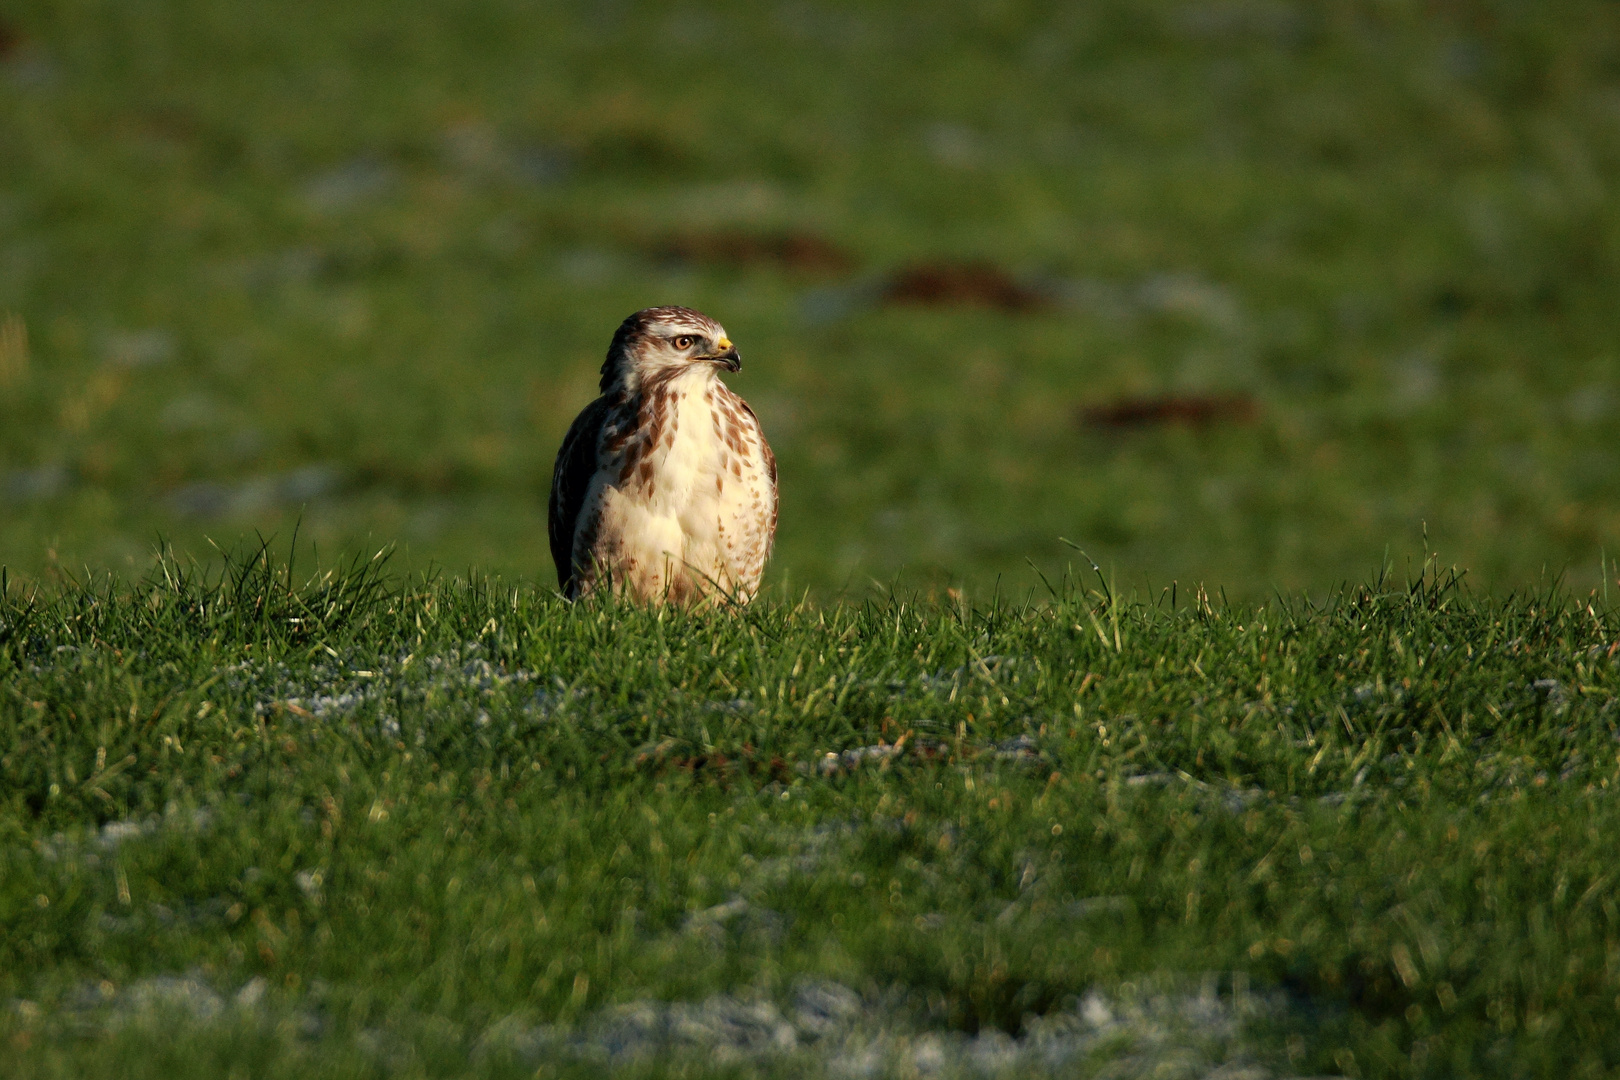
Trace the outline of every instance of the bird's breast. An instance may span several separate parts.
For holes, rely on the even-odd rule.
[[[654,394],[643,405],[636,436],[625,443],[618,464],[620,490],[652,510],[678,514],[695,502],[706,502],[715,476],[727,468],[730,451],[724,438],[727,428],[719,416],[715,396],[703,387],[682,386],[683,379],[667,389]]]
[[[603,432],[594,490],[590,548],[597,556],[615,565],[639,595],[656,596],[679,583],[702,591],[710,581],[752,592],[769,550],[775,517],[775,483],[762,433],[747,406],[713,378],[681,378],[643,392],[641,400],[624,403]]]

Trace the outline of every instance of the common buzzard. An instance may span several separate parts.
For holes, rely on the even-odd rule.
[[[617,329],[601,369],[600,396],[579,414],[563,441],[554,469],[549,508],[549,540],[563,593],[572,599],[604,586],[643,602],[687,604],[718,596],[745,603],[754,596],[773,541],[778,507],[776,463],[756,416],[719,378],[721,370],[740,371],[740,356],[720,324],[693,309],[657,306],[632,314]]]

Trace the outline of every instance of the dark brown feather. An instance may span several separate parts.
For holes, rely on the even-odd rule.
[[[606,396],[596,399],[577,416],[564,439],[555,463],[549,503],[548,528],[550,547],[562,592],[571,598],[575,595],[574,541],[578,519],[589,485],[598,467],[599,447],[605,422],[613,405]]]

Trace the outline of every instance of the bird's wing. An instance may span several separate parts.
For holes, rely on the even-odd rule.
[[[556,566],[560,587],[565,595],[572,595],[575,571],[573,545],[579,516],[593,476],[597,470],[601,433],[610,408],[607,397],[600,397],[587,406],[573,422],[560,447],[554,468],[549,503],[548,528],[551,552]]]
[[[739,396],[736,399],[752,423],[770,485],[769,523],[767,529],[765,548],[767,557],[774,544],[774,535],[777,525],[779,501],[776,460],[763,432],[763,428],[756,415],[746,401]]]

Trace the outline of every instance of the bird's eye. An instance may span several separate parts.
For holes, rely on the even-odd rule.
[[[684,350],[691,347],[694,341],[694,337],[687,335],[681,335],[674,338],[672,342],[677,349]]]

